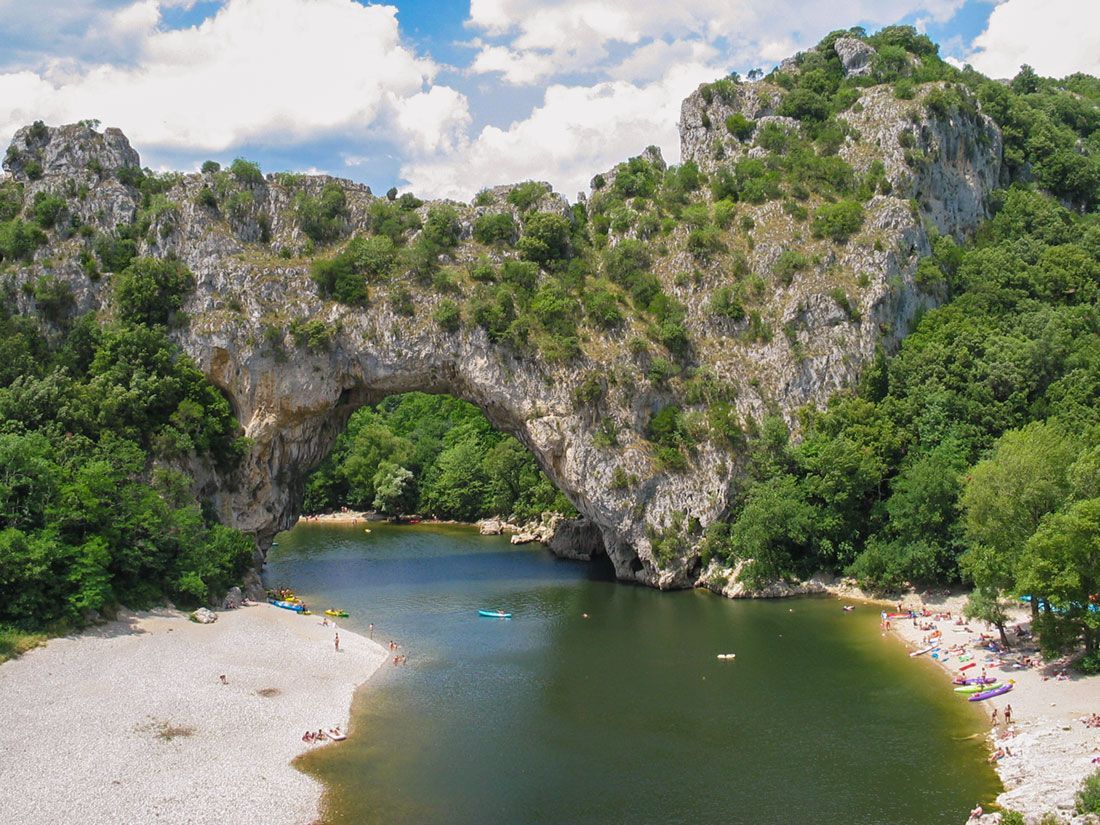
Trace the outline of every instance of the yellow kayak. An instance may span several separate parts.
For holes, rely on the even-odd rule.
[[[336,617],[345,618],[349,616],[349,613],[346,611],[329,609],[324,611],[325,615],[332,617]]]

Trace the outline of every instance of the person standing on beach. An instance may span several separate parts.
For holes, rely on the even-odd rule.
[[[340,651],[340,642],[339,635],[340,634],[336,633],[334,639],[335,651],[338,652]]]
[[[992,710],[991,719],[991,724],[996,727],[998,720],[998,710],[995,706]]]
[[[1009,703],[1004,710],[1004,722],[1006,726],[1011,724],[1012,709]]]

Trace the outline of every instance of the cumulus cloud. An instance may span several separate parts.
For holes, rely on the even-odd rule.
[[[1077,0],[1005,0],[993,10],[984,32],[974,39],[972,49],[963,59],[980,71],[993,77],[1010,77],[1015,75],[1022,64],[1030,64],[1039,74],[1060,77],[1078,71],[1100,75],[1100,3]]]
[[[402,167],[402,173],[416,192],[466,200],[484,186],[530,179],[546,180],[568,196],[587,188],[592,176],[656,143],[670,162],[678,160],[678,119],[680,102],[701,80],[715,77],[715,69],[700,64],[679,64],[657,81],[640,85],[615,79],[590,86],[553,85],[547,89],[540,105],[527,117],[504,128],[486,126],[476,137],[435,158],[410,161]]]
[[[227,0],[215,14],[195,27],[165,31],[160,25],[160,2],[141,0],[120,8],[95,23],[104,38],[122,37],[134,45],[136,57],[123,65],[109,63],[48,66],[41,70],[0,73],[0,133],[9,134],[33,118],[62,123],[91,116],[122,128],[139,147],[160,147],[218,152],[249,142],[294,142],[332,135],[390,137],[426,151],[445,150],[454,145],[469,120],[466,97],[445,86],[432,85],[438,65],[408,49],[402,42],[393,6],[364,6],[352,0]]]
[[[635,0],[629,4],[611,0],[472,0],[467,25],[481,33],[485,41],[471,69],[476,72],[500,72],[505,81],[514,84],[532,83],[566,72],[597,71],[604,67],[609,44],[640,46],[664,39],[680,40],[688,38],[708,44],[722,43],[730,58],[742,62],[773,62],[811,44],[844,21],[864,21],[872,25],[886,24],[916,13],[941,22],[950,19],[965,0],[836,0],[831,3],[807,3],[802,0],[681,0]]]

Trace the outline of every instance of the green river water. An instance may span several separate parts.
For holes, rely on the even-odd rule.
[[[1000,786],[985,760],[983,716],[953,694],[944,674],[928,663],[909,659],[899,641],[879,635],[877,609],[864,605],[847,614],[834,599],[731,601],[700,591],[667,593],[616,583],[605,566],[558,561],[539,545],[513,547],[503,537],[482,537],[469,527],[371,525],[369,535],[361,527],[302,525],[281,536],[265,571],[269,585],[290,586],[317,610],[334,605],[352,612],[340,625],[362,633],[372,621],[376,641],[397,640],[410,659],[405,667],[384,666],[356,696],[349,740],[308,754],[298,765],[326,784],[325,824],[385,823],[796,823],[960,825],[976,801],[990,802]],[[479,619],[476,610],[487,607],[513,611],[512,620]],[[716,653],[736,652],[735,661],[718,661]]]

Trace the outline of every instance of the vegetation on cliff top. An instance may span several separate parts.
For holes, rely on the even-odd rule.
[[[650,150],[595,178],[588,203],[570,206],[536,182],[480,192],[471,207],[423,203],[409,193],[370,200],[357,232],[345,189],[336,181],[312,188],[296,175],[276,176],[301,235],[267,248],[286,259],[307,256],[320,295],[354,307],[380,307],[449,335],[479,330],[515,357],[566,369],[582,354],[616,352],[614,369],[577,375],[576,409],[597,412],[613,390],[625,397],[645,381],[665,399],[642,426],[653,460],[641,473],[684,472],[703,441],[731,453],[746,452],[748,469],[726,522],[712,526],[703,545],[705,559],[751,562],[743,573],[751,583],[827,566],[880,586],[965,579],[979,586],[975,609],[994,618],[998,594],[1031,595],[1065,612],[1044,612],[1044,640],[1054,647],[1081,633],[1095,650],[1097,634],[1083,605],[1097,593],[1095,547],[1098,358],[1096,300],[1100,230],[1100,80],[1083,75],[1047,80],[1025,67],[1008,85],[944,63],[933,43],[909,27],[837,32],[752,88],[733,75],[699,89],[708,107],[751,88],[775,97],[778,120],[758,124],[741,113],[705,126],[716,141],[716,164],[706,172],[690,161],[670,169]],[[51,463],[45,502],[103,450],[117,486],[152,477],[152,498],[111,525],[166,524],[172,513],[200,511],[170,463],[186,453],[233,456],[230,414],[164,336],[164,325],[179,323],[190,275],[176,263],[136,257],[172,232],[181,177],[126,168],[117,177],[141,197],[136,220],[107,231],[80,222],[81,187],[27,198],[16,180],[0,185],[0,267],[15,271],[52,240],[69,240],[90,280],[113,272],[114,318],[104,327],[72,316],[75,302],[65,283],[47,274],[28,287],[45,322],[6,315],[8,358],[0,359],[0,403],[12,409],[2,435]],[[751,347],[785,335],[797,355],[798,330],[769,315],[769,297],[819,276],[850,323],[859,324],[861,279],[831,267],[847,245],[882,243],[867,226],[874,196],[892,194],[882,161],[857,169],[840,151],[863,140],[846,120],[869,86],[886,87],[912,114],[949,123],[985,112],[1003,129],[1007,190],[994,194],[993,219],[965,247],[940,237],[915,274],[920,288],[947,298],[947,305],[926,315],[896,355],[879,359],[857,392],[838,395],[826,409],[804,411],[797,443],[776,416],[747,423],[735,411],[738,388],[714,374],[701,354],[708,344]],[[554,502],[546,481],[515,442],[492,433],[452,402],[411,397],[360,412],[309,489],[311,507],[344,503],[471,518],[489,512],[533,513]],[[199,599],[228,577],[240,553],[211,551],[220,561],[203,574],[182,549],[230,540],[202,517],[180,526],[104,538],[95,524],[65,533],[61,509],[20,521],[25,494],[0,510],[24,579],[0,584],[0,594],[41,592],[41,582],[66,582],[60,608],[39,618],[70,618],[96,601],[82,597],[79,548],[102,536],[109,553],[90,555],[91,579],[106,569],[106,599],[189,594]],[[258,167],[238,158],[227,171],[207,163],[194,202],[220,229],[261,247],[273,241],[268,184]],[[869,75],[848,77],[832,44],[846,34],[875,48]],[[33,182],[42,176],[38,126],[8,157]],[[763,269],[751,256],[779,219],[788,247]],[[327,346],[326,321],[299,319],[292,338],[316,350]],[[914,173],[930,161],[920,136],[905,131],[898,140]],[[665,563],[684,549],[677,532],[651,537]],[[151,567],[121,558],[124,545],[147,547]],[[608,416],[597,446],[613,450],[620,434]],[[75,558],[59,573],[40,560]],[[623,472],[613,483],[627,489],[639,481]],[[122,376],[122,359],[142,374]]]

